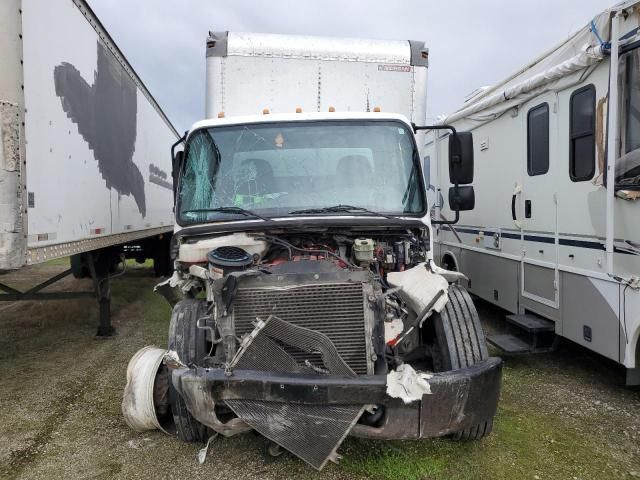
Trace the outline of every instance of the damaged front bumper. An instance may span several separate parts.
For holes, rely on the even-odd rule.
[[[282,405],[285,410],[294,406],[305,408],[323,407],[339,409],[344,406],[353,406],[359,409],[364,405],[382,406],[385,412],[375,425],[355,424],[348,430],[349,435],[385,439],[411,439],[443,436],[476,426],[494,417],[500,393],[502,361],[498,358],[490,358],[468,368],[434,374],[428,381],[432,393],[423,395],[421,399],[407,404],[401,400],[387,396],[386,375],[348,377],[344,376],[269,372],[235,368],[230,376],[221,368],[179,368],[173,371],[173,384],[184,400],[188,409],[195,419],[227,437],[251,429],[251,425],[239,418],[224,423],[216,416],[215,405],[227,404],[233,409],[236,402],[257,405]],[[282,412],[280,421],[287,423],[286,413]]]

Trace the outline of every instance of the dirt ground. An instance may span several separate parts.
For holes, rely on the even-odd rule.
[[[97,309],[93,300],[11,303],[0,303],[0,478],[15,479],[66,478],[121,479],[150,478],[264,479],[297,478],[357,479],[361,478],[400,479],[599,479],[640,478],[640,391],[623,387],[624,373],[618,366],[580,348],[563,342],[556,353],[506,359],[502,395],[493,435],[478,443],[458,443],[445,439],[428,441],[388,442],[347,439],[339,451],[344,457],[340,465],[331,464],[320,474],[287,453],[275,460],[266,454],[267,441],[250,433],[230,439],[216,438],[205,463],[199,466],[195,458],[200,445],[185,444],[160,432],[135,433],[125,425],[119,410],[128,359],[144,344],[165,345],[170,310],[164,300],[151,291],[156,281],[150,268],[131,265],[126,275],[113,280],[113,316],[118,335],[110,340],[96,340]],[[60,262],[22,271],[17,277],[1,276],[0,281],[21,287],[67,267]],[[477,304],[487,328],[496,329],[502,313],[485,304]],[[90,288],[90,281],[66,279],[61,288]]]

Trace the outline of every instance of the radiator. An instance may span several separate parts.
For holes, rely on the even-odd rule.
[[[372,323],[373,314],[367,300],[369,285],[361,283],[331,283],[327,282],[290,286],[240,287],[235,298],[233,314],[237,336],[241,336],[253,330],[253,321],[258,317],[266,319],[271,313],[290,323],[323,333],[332,341],[341,357],[356,374],[372,374],[373,366],[369,327]],[[319,367],[323,365],[320,355],[287,348],[288,353],[294,357],[299,364],[304,365],[306,360]]]

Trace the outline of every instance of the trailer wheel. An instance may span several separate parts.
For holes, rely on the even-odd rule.
[[[435,371],[445,371],[454,370],[471,366],[489,357],[484,332],[481,325],[477,311],[470,296],[465,289],[457,285],[451,285],[448,292],[449,301],[442,312],[434,317],[434,322],[436,341],[433,358]],[[493,418],[484,421],[477,425],[451,435],[455,440],[478,440],[492,432]]]
[[[197,319],[205,314],[206,306],[204,302],[193,299],[186,299],[177,303],[173,309],[170,323],[168,348],[177,352],[181,361],[188,365],[192,364],[202,359],[206,354],[206,340],[204,330],[196,328]],[[206,426],[197,421],[188,410],[184,401],[170,381],[169,390],[169,399],[178,437],[184,442],[205,442],[207,434]]]

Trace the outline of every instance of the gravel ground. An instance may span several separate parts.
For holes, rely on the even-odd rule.
[[[249,434],[229,439],[216,438],[204,465],[195,462],[199,445],[184,444],[160,432],[135,433],[126,427],[119,410],[128,359],[141,347],[148,344],[165,345],[170,309],[151,289],[156,282],[149,267],[131,266],[126,275],[113,281],[113,316],[118,335],[110,340],[95,340],[97,309],[93,300],[12,303],[0,304],[0,478],[54,478],[227,478],[240,479],[321,478],[325,479],[388,478],[426,479],[463,478],[552,478],[585,479],[640,478],[640,391],[621,387],[625,374],[618,366],[579,347],[563,343],[556,353],[506,359],[501,403],[493,435],[478,443],[457,443],[448,440],[389,442],[348,439],[340,449],[345,458],[339,466],[331,464],[320,474],[287,453],[275,460],[266,454],[267,442],[261,437]],[[53,264],[21,271],[18,277],[2,276],[2,282],[24,285],[66,268],[64,264]],[[501,312],[481,302],[478,306],[487,329],[500,328]],[[87,280],[66,279],[60,288],[91,288]]]

